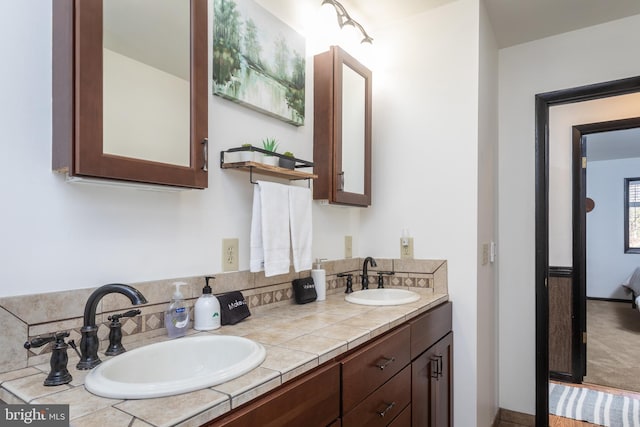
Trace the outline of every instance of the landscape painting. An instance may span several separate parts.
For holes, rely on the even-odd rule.
[[[305,107],[305,42],[303,37],[252,0],[214,0],[213,51],[213,93],[217,95],[298,126],[304,125]]]

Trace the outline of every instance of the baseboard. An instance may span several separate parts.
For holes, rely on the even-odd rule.
[[[515,425],[525,427],[535,427],[535,415],[527,414],[500,408],[493,423],[493,427],[499,427],[502,425]]]
[[[612,298],[592,297],[588,297],[587,295],[587,300],[603,301],[612,302],[617,302],[628,303],[631,301],[631,297],[630,297],[627,299],[616,299]]]

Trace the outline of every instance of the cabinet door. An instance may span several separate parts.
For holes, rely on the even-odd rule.
[[[207,427],[278,427],[287,426],[296,427],[300,426],[321,427],[339,425],[340,405],[340,367],[338,363],[320,368],[308,375],[268,394],[263,398],[208,424]]]
[[[412,362],[412,426],[417,427],[426,427],[433,426],[435,413],[433,406],[435,399],[435,381],[432,382],[432,378],[437,375],[437,363],[431,350],[427,350]]]
[[[434,394],[435,400],[435,422],[434,427],[449,427],[453,425],[453,398],[452,394],[453,390],[453,333],[450,333],[433,347],[433,353],[438,365],[438,376],[432,379],[432,383],[435,388]]]
[[[159,3],[153,0],[122,2],[95,0],[57,0],[53,3],[53,141],[52,168],[76,178],[96,178],[195,188],[207,188],[206,141],[208,131],[207,58],[207,0],[185,0]],[[160,23],[163,15],[174,17],[170,22]],[[171,34],[170,44],[163,34]],[[160,35],[151,32],[159,29]]]
[[[329,50],[314,57],[314,171],[319,177],[314,183],[314,199],[326,199],[331,203],[365,207],[371,205],[371,156],[372,72],[336,45]]]
[[[413,361],[412,366],[412,427],[443,427],[452,426],[453,408],[452,404],[453,356],[453,334],[449,333],[444,338],[434,345]]]

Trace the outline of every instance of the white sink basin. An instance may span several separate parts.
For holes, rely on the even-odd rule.
[[[85,380],[85,388],[94,394],[108,398],[127,399],[153,398],[178,394],[205,388],[231,380],[250,371],[262,363],[266,355],[265,349],[259,344],[249,339],[233,336],[204,335],[176,339],[153,344],[135,349],[114,357],[100,364],[89,373]]]
[[[364,305],[384,306],[391,305],[401,305],[417,301],[420,299],[420,295],[412,291],[400,289],[386,288],[372,289],[357,291],[349,294],[344,298],[347,302]]]

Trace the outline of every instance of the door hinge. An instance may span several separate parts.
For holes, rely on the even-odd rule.
[[[582,338],[583,344],[587,345],[585,344],[587,344],[587,332],[585,331],[584,330],[582,334]]]
[[[587,167],[587,157],[582,157],[582,169],[586,169]]]

